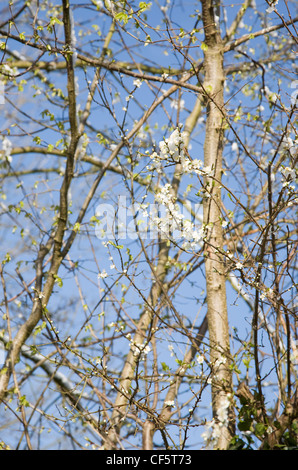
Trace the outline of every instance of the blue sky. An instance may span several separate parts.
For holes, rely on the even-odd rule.
[[[82,322],[93,324],[96,332],[104,337],[114,334],[119,337],[113,348],[111,369],[115,371],[120,363],[119,354],[128,348],[129,342],[111,326],[106,331],[102,331],[103,317],[97,318],[105,310],[105,324],[116,323],[114,300],[109,294],[100,302],[103,284],[111,286],[120,278],[115,293],[121,296],[130,282],[122,273],[124,264],[132,256],[138,258],[141,246],[130,240],[120,240],[123,249],[110,245],[104,246],[96,236],[95,228],[85,225],[76,240],[70,255],[80,270],[72,271],[66,263],[61,268],[62,288],[57,287],[49,305],[63,338],[77,334],[81,342],[88,333],[88,328],[81,329]],[[18,262],[22,261],[21,266],[27,282],[32,279],[38,244],[43,241],[57,209],[61,176],[56,171],[48,176],[35,174],[4,181],[2,209],[17,204],[20,210],[20,215],[13,211],[2,217],[1,232],[1,258],[9,251],[14,261],[6,268],[11,275],[8,285],[11,297],[15,291],[14,271]],[[154,93],[160,93],[159,86],[150,89],[144,82],[136,91],[132,78],[116,73],[112,75],[102,70],[103,83],[98,91],[88,123],[88,155],[105,160],[111,152],[111,145],[118,142],[121,130],[130,129],[154,99]],[[14,146],[27,145],[53,146],[64,148],[58,123],[63,122],[67,134],[68,124],[67,111],[58,96],[46,95],[39,79],[25,75],[16,78],[16,84],[6,85],[8,99],[24,112],[16,127],[11,127],[9,138]],[[282,76],[282,86],[278,83],[279,69],[268,62],[262,70],[258,67],[250,74],[240,76],[236,70],[226,78],[226,105],[231,116],[239,112],[240,122],[235,122],[235,129],[250,148],[258,147],[256,158],[269,158],[272,140],[266,140],[261,126],[257,134],[254,126],[249,127],[248,113],[260,115],[263,123],[271,116],[272,110],[261,91],[263,76],[270,90],[287,94],[292,75]],[[134,60],[164,67],[167,72],[183,64],[183,56],[169,44],[167,31],[164,27],[157,2],[153,2],[146,21],[155,28],[160,24],[159,31],[146,27],[128,31],[122,30],[123,44],[119,35],[111,47],[113,59],[124,61]],[[145,154],[171,133],[177,122],[184,122],[195,101],[194,93],[184,89],[181,97],[177,92],[172,98],[184,100],[184,106],[178,118],[175,103],[170,100],[149,118],[149,128],[143,129],[147,140],[140,149],[142,155],[137,169],[142,177],[147,174],[146,166],[151,159]],[[99,56],[103,38],[107,34],[109,22],[87,2],[72,2],[77,46],[80,53]],[[203,301],[205,288],[202,267],[198,267],[176,291],[174,303],[180,314],[198,326],[203,318],[206,308]],[[248,341],[251,328],[251,312],[245,303],[228,284],[228,305],[231,331]],[[85,218],[86,224],[94,214],[99,204],[116,204],[118,196],[128,194],[127,187],[116,173],[103,180]],[[171,7],[167,10],[171,23],[171,34],[192,30],[196,21],[196,9],[200,10],[200,2],[171,2]],[[182,360],[185,347],[185,337],[170,329],[157,335],[160,358],[175,371],[177,365],[174,359]],[[229,172],[223,180],[246,205],[247,195],[236,177],[231,179],[231,172],[236,172],[241,148],[235,149],[235,135],[229,130],[224,151],[225,166]],[[72,207],[69,220],[74,223],[82,200],[88,192],[96,174],[83,177],[90,165],[79,161],[76,168],[77,176],[71,188]],[[225,67],[247,61],[261,59],[266,50],[265,38],[261,37],[242,47],[243,54],[233,51],[225,55]],[[33,153],[13,156],[11,169],[50,168],[57,165],[58,157]],[[144,297],[148,294],[152,277],[144,259],[140,259],[136,273],[133,265],[129,264],[129,272]],[[76,69],[78,104],[83,108],[94,70]],[[192,158],[203,158],[205,111],[193,133],[190,152]],[[126,313],[135,319],[139,316],[144,300],[133,289],[125,297]],[[250,8],[237,36],[257,31],[262,27],[258,16]],[[248,159],[246,164],[252,194],[257,194],[266,180],[264,175],[255,176],[255,165]],[[17,117],[15,109],[7,100],[0,123],[2,134]],[[203,36],[202,25],[199,21],[191,57],[198,62],[203,58],[202,42]],[[40,52],[26,47],[15,41],[9,41],[9,48],[24,57],[37,58]],[[46,78],[66,93],[66,71],[45,73]],[[210,394],[205,391],[195,419],[210,418]],[[200,184],[194,178],[184,178],[181,187],[182,194],[190,183],[195,186],[187,196],[193,205],[197,202],[196,194]],[[259,12],[263,12],[263,20],[266,25],[281,22],[277,15],[266,13],[267,3],[257,2]],[[25,298],[21,311],[15,306],[15,326],[29,313],[30,305]],[[223,190],[227,210],[234,210],[236,219],[243,217],[243,213]],[[189,444],[197,446],[202,428],[193,427],[190,432]],[[227,26],[240,7],[227,4]],[[120,158],[121,164],[130,165],[128,150],[124,149]],[[140,202],[146,193],[146,188],[136,188],[134,194]],[[181,397],[187,401],[190,386],[188,382],[181,390]],[[110,277],[99,281],[97,274],[105,269]],[[22,27],[25,34],[30,34],[31,26],[23,22]],[[46,117],[47,128],[41,131],[39,121]],[[256,88],[250,93],[244,87],[252,81]],[[86,310],[77,302],[81,294],[86,302]],[[102,349],[95,346],[89,353],[101,355]],[[234,339],[231,346],[234,353],[239,347],[238,340]],[[62,26],[57,25],[57,38],[63,38]],[[166,176],[171,179],[174,167],[168,166]],[[104,104],[105,100],[115,112],[116,119]],[[73,308],[71,324],[67,320],[66,314]],[[55,55],[45,55],[40,60],[56,59]],[[268,339],[264,333],[262,340],[266,351]],[[278,11],[286,15],[286,7],[282,4]],[[152,44],[144,45],[149,32]],[[46,18],[46,11],[40,11],[40,18]],[[190,256],[181,254],[181,261],[187,260]],[[94,411],[98,405],[95,400],[90,409]],[[201,383],[193,385],[197,394]],[[81,290],[80,294],[75,286],[78,280]],[[87,27],[92,33],[84,36]],[[135,41],[135,34],[144,42]],[[153,196],[148,195],[148,200],[153,202]],[[102,144],[102,135],[108,139]],[[28,387],[28,394],[35,392]],[[26,77],[28,83],[20,83]],[[28,214],[34,215],[34,223]],[[165,91],[170,85],[163,84]],[[132,92],[133,98],[126,100]],[[168,345],[174,345],[174,352]],[[274,43],[269,47],[274,51]],[[51,45],[55,44],[53,35]],[[36,121],[30,122],[32,116]]]

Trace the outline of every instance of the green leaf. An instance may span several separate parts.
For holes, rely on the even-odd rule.
[[[38,136],[37,136],[33,138],[33,141],[37,143],[37,145],[40,145],[41,143],[41,138]]]
[[[150,9],[150,8],[152,4],[150,1],[149,3],[143,2],[139,2],[139,10],[140,8],[139,13],[140,13],[148,9]]]
[[[239,422],[238,425],[238,429],[243,432],[244,431],[249,431],[251,427],[251,423],[252,421],[251,419],[247,419],[247,420]]]
[[[35,336],[41,332],[46,326],[46,322],[44,320],[41,324],[36,326],[34,330],[34,336]]]
[[[54,276],[55,281],[59,287],[62,287],[63,286],[63,282],[61,278],[59,276],[55,275]]]
[[[118,249],[122,249],[123,247],[123,245],[118,245],[111,241],[108,241],[108,245],[109,244],[113,246]]]
[[[29,405],[29,404],[28,400],[27,400],[25,395],[24,395],[20,397],[19,401],[19,405],[22,406],[28,407]]]
[[[266,426],[262,423],[257,423],[255,426],[255,434],[257,437],[261,437],[265,434],[266,430]]]
[[[123,12],[120,12],[115,15],[115,19],[120,22],[123,22],[124,25],[127,24],[129,18],[128,17],[127,13]]]
[[[6,253],[5,258],[2,262],[3,265],[11,261],[11,257],[10,253]]]
[[[230,444],[228,450],[241,450],[245,447],[245,443],[241,438],[240,440],[239,436],[235,436],[231,439]]]

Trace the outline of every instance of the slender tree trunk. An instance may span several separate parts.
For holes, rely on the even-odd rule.
[[[233,434],[233,416],[231,402],[232,379],[230,367],[229,336],[229,329],[227,312],[226,285],[222,253],[223,245],[223,232],[221,222],[221,194],[220,183],[222,171],[223,114],[224,99],[223,94],[224,81],[223,52],[221,38],[215,23],[212,0],[202,0],[203,21],[205,34],[204,65],[204,88],[208,95],[206,131],[204,147],[204,165],[211,169],[205,180],[206,198],[204,198],[204,223],[207,229],[207,235],[205,247],[205,263],[207,298],[207,312],[210,348],[210,358],[213,369],[212,378],[212,398],[213,416],[220,432],[216,447],[222,449],[226,449]]]
[[[54,237],[50,236],[46,245],[41,245],[39,251],[36,261],[36,269],[35,296],[31,313],[28,318],[19,329],[14,339],[10,338],[12,343],[0,375],[0,401],[4,399],[8,386],[11,374],[18,359],[21,348],[40,320],[51,296],[54,286],[56,277],[63,258],[61,251],[68,218],[68,192],[73,176],[73,167],[75,155],[79,138],[77,126],[76,103],[73,57],[71,53],[71,25],[69,1],[63,0],[63,19],[65,38],[66,61],[67,77],[67,85],[69,104],[69,118],[71,138],[67,153],[67,159],[65,173],[60,191],[60,197],[59,216],[56,231]],[[46,256],[51,248],[53,244],[53,252],[51,266],[44,287],[42,286],[43,276],[43,263]]]

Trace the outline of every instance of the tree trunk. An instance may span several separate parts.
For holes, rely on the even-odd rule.
[[[216,445],[220,449],[226,449],[233,434],[233,417],[231,401],[232,380],[230,367],[229,332],[227,309],[225,276],[222,252],[223,246],[223,232],[221,222],[221,191],[220,184],[222,171],[223,109],[224,104],[223,91],[224,84],[223,51],[221,38],[216,26],[213,7],[211,0],[202,0],[202,6],[203,20],[205,36],[204,61],[204,89],[208,96],[206,131],[204,147],[204,164],[209,170],[204,182],[206,191],[204,201],[204,223],[207,230],[207,234],[204,253],[205,257],[205,264],[207,299],[207,312],[210,348],[210,359],[212,367],[212,399],[213,415],[219,434]]]

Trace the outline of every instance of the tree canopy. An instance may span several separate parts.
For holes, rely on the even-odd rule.
[[[178,1],[49,0],[1,1],[0,48],[0,224],[1,238],[0,269],[1,286],[0,355],[0,442],[2,449],[165,449],[169,450],[206,449],[297,449],[297,133],[297,20],[294,1],[244,0],[241,4],[206,0],[186,2]]]

